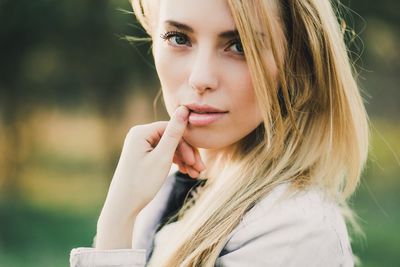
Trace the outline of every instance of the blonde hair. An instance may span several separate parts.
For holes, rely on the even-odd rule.
[[[193,206],[185,216],[180,229],[180,235],[170,237],[168,248],[162,251],[156,266],[213,266],[229,235],[238,224],[246,212],[278,185],[290,182],[296,190],[307,189],[310,185],[320,187],[343,208],[348,208],[347,201],[356,188],[368,153],[368,119],[348,55],[344,38],[333,7],[329,0],[289,0],[283,1],[261,0],[227,0],[242,42],[258,103],[263,115],[263,122],[250,134],[232,146],[228,153],[215,155],[207,160],[207,171],[200,175],[209,180]],[[131,0],[136,17],[151,36],[149,8],[149,1]],[[267,67],[265,56],[267,50],[271,51],[278,70],[278,80],[273,78]],[[273,37],[279,24],[282,28],[282,42]],[[188,209],[186,203],[181,211]]]

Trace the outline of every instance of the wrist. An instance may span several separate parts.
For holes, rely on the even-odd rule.
[[[132,236],[134,223],[138,213],[141,211],[137,208],[128,210],[122,209],[117,209],[118,205],[111,205],[107,200],[100,214],[97,224],[97,229],[95,247],[99,249],[114,249],[131,248],[132,240]]]
[[[99,218],[97,225],[97,229],[95,247],[99,249],[118,249],[131,248],[132,240],[132,236],[134,224],[135,218],[136,220],[136,215],[125,217],[119,217],[104,213],[102,213]]]

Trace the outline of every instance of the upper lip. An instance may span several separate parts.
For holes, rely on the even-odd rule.
[[[224,112],[228,112],[223,110],[222,110],[209,105],[204,104],[204,105],[199,104],[195,103],[189,103],[191,104],[186,104],[184,105],[192,111],[199,112],[217,112],[221,113]]]

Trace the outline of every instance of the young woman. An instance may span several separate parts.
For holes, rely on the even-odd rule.
[[[336,7],[326,0],[132,0],[134,13],[152,39],[152,50],[166,108],[171,117],[169,122],[162,121],[133,127],[128,134],[98,222],[96,240],[93,248],[76,248],[71,251],[70,266],[353,266],[354,262],[345,222],[351,215],[346,202],[356,188],[368,152],[368,132],[367,117],[344,42],[345,29],[341,28],[336,15]]]

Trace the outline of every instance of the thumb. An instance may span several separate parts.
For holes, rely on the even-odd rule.
[[[167,125],[167,126],[158,144],[155,149],[157,152],[155,153],[161,153],[165,156],[173,156],[178,145],[186,128],[188,122],[189,110],[186,106],[179,106],[175,111]]]

